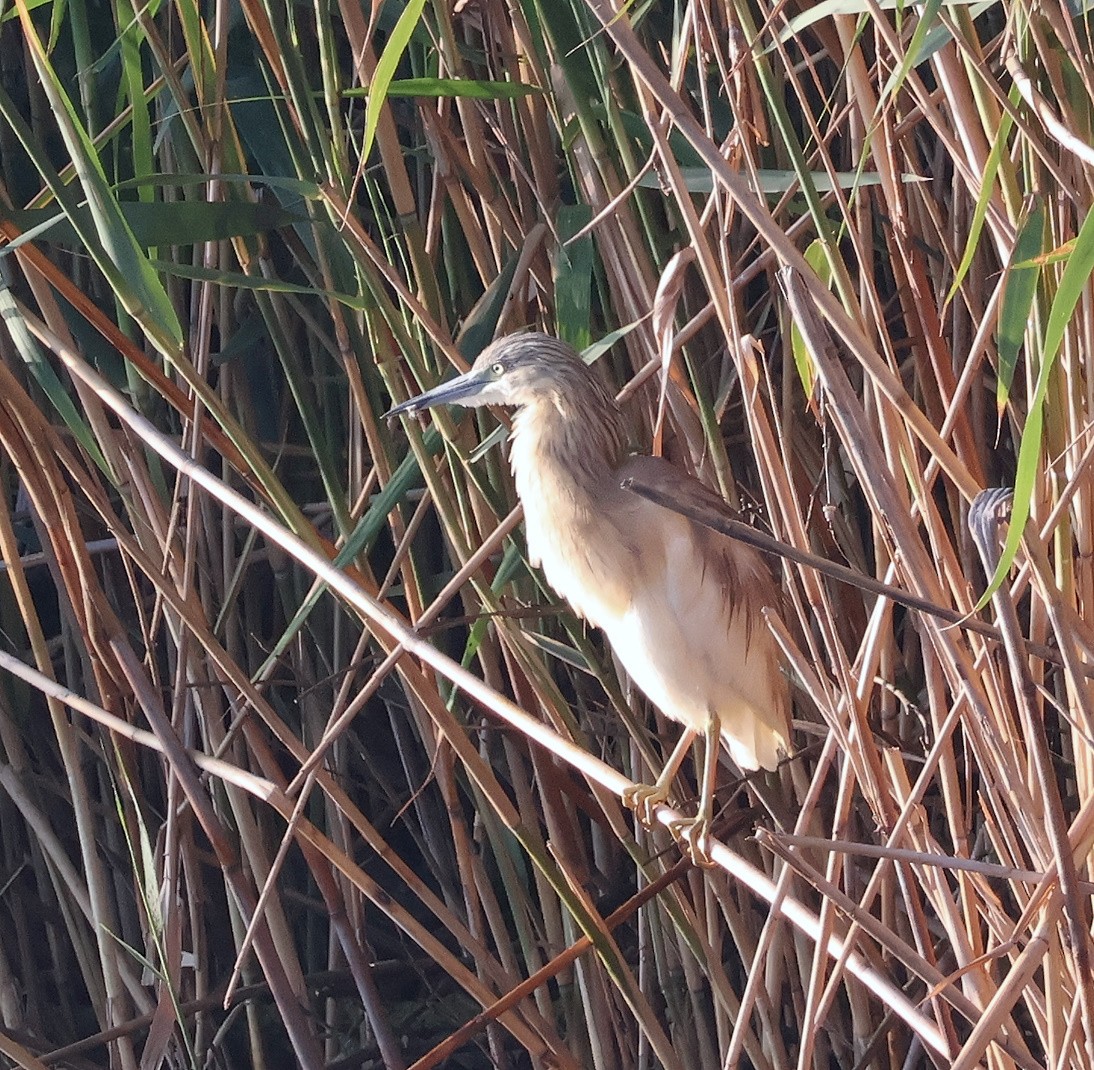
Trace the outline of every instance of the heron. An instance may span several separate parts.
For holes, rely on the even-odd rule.
[[[487,346],[466,373],[392,408],[389,418],[443,405],[508,407],[514,409],[509,459],[523,511],[529,560],[581,618],[604,632],[620,663],[641,691],[668,717],[684,726],[684,732],[654,783],[632,785],[623,800],[647,826],[653,822],[655,806],[671,798],[671,786],[695,738],[703,743],[701,797],[696,815],[670,823],[671,830],[694,860],[707,862],[715,782],[721,744],[741,772],[775,768],[790,746],[789,685],[776,643],[761,614],[778,603],[778,590],[760,552],[653,503],[622,486],[629,479],[726,505],[700,482],[660,457],[627,455],[625,424],[621,408],[598,376],[568,343],[543,333],[528,332],[503,336]]]

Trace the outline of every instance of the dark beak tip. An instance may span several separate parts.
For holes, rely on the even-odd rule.
[[[398,416],[421,412],[425,410],[444,405],[464,405],[480,391],[483,385],[474,378],[471,371],[433,388],[391,408],[384,417],[389,421]]]
[[[419,412],[421,407],[416,404],[417,399],[413,398],[407,401],[394,406],[384,414],[384,419],[390,423],[400,416],[412,414]]]

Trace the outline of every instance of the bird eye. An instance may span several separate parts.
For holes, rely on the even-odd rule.
[[[493,364],[491,369],[495,376],[499,377],[503,374],[505,369],[503,364],[500,362],[498,362]]]

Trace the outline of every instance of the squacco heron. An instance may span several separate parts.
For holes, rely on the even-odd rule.
[[[774,640],[762,618],[763,609],[777,604],[777,590],[759,552],[654,504],[620,486],[628,478],[714,499],[699,482],[658,457],[626,455],[623,414],[600,380],[568,344],[540,333],[523,333],[500,338],[485,349],[468,372],[392,409],[391,416],[445,404],[514,406],[511,464],[524,515],[529,555],[533,565],[541,565],[548,583],[588,622],[602,629],[629,676],[662,712],[686,728],[655,784],[635,786],[624,799],[648,825],[655,805],[669,798],[671,784],[693,740],[701,734],[705,745],[700,803],[696,817],[679,821],[672,829],[695,859],[706,859],[720,740],[740,770],[773,769],[790,744],[789,690]]]

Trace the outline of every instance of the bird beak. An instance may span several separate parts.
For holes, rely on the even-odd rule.
[[[472,369],[455,378],[392,408],[387,414],[388,420],[401,414],[418,412],[424,409],[441,405],[454,404],[474,403],[473,399],[489,384],[483,380],[483,374],[481,370]]]

